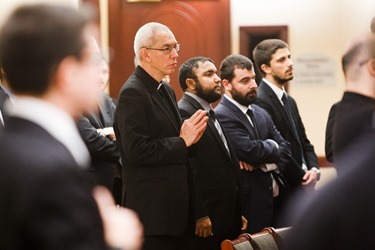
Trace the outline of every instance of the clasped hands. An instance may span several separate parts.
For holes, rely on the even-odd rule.
[[[198,110],[188,119],[183,122],[180,132],[180,136],[184,141],[187,147],[189,147],[199,141],[199,140],[203,134],[207,126],[208,117],[207,116],[207,112],[202,110]]]

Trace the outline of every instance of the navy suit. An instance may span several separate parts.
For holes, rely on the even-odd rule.
[[[262,171],[259,167],[266,163],[277,163],[280,170],[283,170],[290,159],[290,155],[289,142],[285,141],[275,127],[267,112],[255,105],[251,105],[258,128],[259,139],[254,128],[249,121],[246,115],[235,105],[224,96],[215,111],[226,132],[239,160],[253,165],[256,169],[250,172],[243,170],[242,175],[243,213],[249,222],[248,228],[248,232],[253,233],[260,231],[263,227],[272,226],[274,213],[274,203],[271,173]],[[279,149],[274,143],[265,140],[272,139],[279,145]],[[275,173],[274,173],[275,178],[282,178]]]
[[[212,119],[209,119],[207,128],[200,139],[195,145],[195,155],[189,159],[192,178],[192,182],[191,186],[193,201],[193,225],[199,219],[208,216],[212,223],[212,231],[214,236],[206,239],[192,239],[193,247],[190,249],[220,249],[220,245],[223,240],[237,238],[241,231],[241,214],[239,188],[240,183],[240,167],[234,151],[228,141],[229,154],[225,146],[223,141],[218,132]],[[186,93],[178,103],[182,119],[188,119],[198,110],[203,109],[200,103]],[[190,233],[194,236],[194,230]]]

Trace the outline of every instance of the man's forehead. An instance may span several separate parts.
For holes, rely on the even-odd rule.
[[[169,45],[177,43],[177,42],[172,32],[170,31],[159,31],[159,32],[155,34],[155,42],[158,44],[165,45]]]
[[[272,54],[272,59],[276,59],[276,60],[283,57],[287,57],[291,54],[288,48],[280,48],[276,50],[274,54]]]
[[[234,70],[234,74],[235,78],[237,76],[241,78],[249,76],[255,75],[254,67],[251,67],[253,68],[249,70],[245,67],[243,68],[237,67],[236,66]]]
[[[199,71],[204,73],[205,72],[212,71],[217,72],[217,68],[216,67],[212,62],[208,61],[203,61],[205,62],[199,61],[198,64],[198,68],[195,68],[196,71]]]

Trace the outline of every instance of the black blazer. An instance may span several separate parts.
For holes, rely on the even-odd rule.
[[[212,223],[214,235],[230,235],[236,237],[241,233],[241,214],[239,200],[239,180],[240,170],[239,163],[231,146],[228,137],[226,136],[230,153],[229,154],[217,130],[213,121],[209,118],[207,128],[201,138],[195,145],[195,155],[189,159],[192,176],[192,186],[194,209],[194,221],[209,215]],[[178,103],[181,115],[183,119],[188,119],[198,110],[204,108],[193,98],[185,94]]]
[[[89,150],[92,160],[92,168],[90,168],[91,178],[94,184],[98,184],[103,185],[112,190],[115,171],[121,166],[119,166],[120,154],[118,148],[117,143],[108,138],[103,136],[96,132],[98,128],[113,127],[115,107],[110,97],[103,93],[103,102],[99,106],[99,113],[91,112],[84,116],[80,117],[77,123],[79,131],[85,143]]]
[[[284,108],[274,92],[263,80],[258,87],[256,104],[265,109],[270,115],[277,129],[283,137],[290,143],[292,156],[293,159],[284,172],[284,175],[291,187],[292,186],[300,186],[304,172],[302,168],[302,156],[303,154],[308,168],[310,169],[314,167],[319,168],[318,163],[318,159],[313,146],[308,139],[295,101],[291,96],[289,96],[290,104],[293,113],[296,120],[296,124],[299,134],[300,140],[302,145],[300,146],[299,142],[292,130],[292,126]]]
[[[188,152],[185,142],[179,137],[181,122],[173,90],[169,85],[165,85],[168,92],[167,96],[171,104],[169,108],[157,90],[159,84],[144,70],[139,66],[126,82],[121,90],[116,109],[114,127],[123,165],[124,197],[124,205],[136,211],[143,223],[145,235],[181,235],[186,227],[188,211],[188,192],[187,169]]]
[[[291,221],[293,227],[287,239],[287,244],[285,249],[292,250],[302,249],[307,250],[313,250],[318,249],[322,250],[339,249],[345,250],[354,249],[362,249],[366,250],[375,249],[374,233],[373,226],[375,223],[375,216],[373,215],[375,208],[375,200],[371,198],[375,196],[374,182],[375,170],[374,166],[375,158],[375,135],[374,131],[361,136],[345,149],[340,157],[335,157],[335,163],[338,168],[347,170],[334,181],[320,190],[314,199],[306,204],[301,205],[301,199],[296,199],[296,205],[299,209],[297,214],[289,215],[295,218]]]
[[[10,117],[8,125],[0,133],[0,198],[1,202],[0,211],[0,249],[43,249],[47,250],[54,249],[58,250],[73,249],[105,249],[102,224],[98,209],[92,195],[91,190],[82,171],[77,165],[69,151],[59,142],[42,128],[31,122],[22,119]]]
[[[334,162],[333,141],[334,141],[333,136],[335,123],[335,119],[337,108],[340,103],[340,101],[334,104],[333,104],[330,110],[328,118],[326,127],[325,140],[325,150],[326,158],[328,161],[333,163]]]
[[[362,135],[371,133],[374,129],[372,125],[373,119],[373,113],[375,109],[375,99],[359,94],[351,92],[345,92],[341,101],[337,108],[334,121],[335,125],[334,124],[335,128],[333,132],[333,152],[335,157],[339,157],[340,153]],[[341,170],[342,169],[338,168],[338,169],[340,175]]]
[[[218,118],[222,123],[229,136],[230,141],[233,146],[239,160],[246,162],[256,167],[258,167],[266,163],[277,163],[282,171],[291,159],[289,143],[281,137],[280,133],[276,129],[268,113],[256,105],[252,105],[253,112],[258,128],[259,138],[258,140],[255,130],[244,113],[224,96],[215,110]],[[260,231],[261,229],[272,225],[273,215],[273,193],[271,172],[264,172],[259,168],[250,172],[246,171],[242,171],[243,204],[243,213],[249,221],[248,232],[253,233]],[[271,142],[265,140],[271,139],[279,145],[279,149]],[[277,179],[276,173],[274,173]]]

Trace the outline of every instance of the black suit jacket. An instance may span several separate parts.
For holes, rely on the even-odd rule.
[[[241,214],[239,200],[239,180],[240,170],[239,163],[231,146],[228,137],[226,137],[230,154],[228,152],[217,130],[213,121],[209,119],[207,128],[199,141],[195,146],[195,155],[189,159],[192,176],[192,183],[194,210],[194,221],[206,216],[210,217],[213,227],[213,235],[225,235],[237,237],[241,231]],[[198,110],[203,108],[194,98],[185,94],[178,103],[181,115],[183,119],[188,119]]]
[[[97,133],[97,129],[100,129],[113,126],[115,107],[110,97],[103,93],[103,101],[99,105],[99,113],[91,112],[84,116],[80,117],[77,123],[79,131],[85,143],[89,150],[92,160],[92,168],[90,168],[91,176],[92,181],[96,184],[104,185],[112,191],[115,172],[119,166],[120,155],[117,144],[116,142]]]
[[[43,129],[37,125],[25,120],[11,117],[6,127],[0,131],[0,198],[1,202],[0,211],[0,249],[43,249],[47,250],[54,249],[58,250],[73,249],[105,249],[102,224],[99,212],[83,173],[76,163],[69,151],[59,142]]]
[[[328,118],[326,127],[325,142],[325,150],[326,158],[328,161],[333,163],[334,161],[333,142],[334,141],[333,137],[335,122],[335,118],[337,110],[338,105],[339,107],[340,101],[334,104],[333,104],[330,110]]]
[[[335,157],[343,151],[347,147],[363,134],[368,134],[374,129],[372,126],[373,117],[373,113],[375,109],[375,99],[359,94],[351,92],[345,92],[342,99],[340,103],[337,107],[337,109],[334,121],[335,122],[333,136],[333,152]],[[337,170],[341,170],[340,166]]]
[[[250,123],[246,115],[236,106],[224,96],[215,110],[218,118],[222,123],[227,133],[239,160],[246,162],[256,167],[258,167],[266,163],[277,163],[280,169],[284,169],[286,164],[290,161],[291,156],[288,142],[282,138],[280,134],[276,129],[268,113],[256,105],[252,105],[253,112],[258,128],[259,137],[258,139],[254,128]],[[242,170],[243,204],[243,213],[249,221],[248,232],[253,233],[260,231],[263,228],[272,225],[273,213],[273,193],[271,172],[264,172],[259,168],[250,172]],[[279,149],[271,142],[265,140],[271,139],[279,145]]]
[[[361,249],[366,250],[375,249],[374,233],[373,226],[375,222],[374,209],[375,211],[375,200],[371,197],[375,196],[374,182],[375,170],[374,166],[375,158],[375,133],[374,131],[362,136],[361,140],[356,139],[353,144],[347,147],[340,156],[335,158],[336,166],[342,169],[348,169],[333,182],[323,188],[313,200],[301,206],[301,199],[297,200],[300,209],[298,214],[294,214],[293,227],[287,241],[287,245],[285,249],[292,250],[302,249],[307,250],[312,250],[319,249],[323,250],[338,249],[346,250],[353,249]]]
[[[114,127],[123,165],[123,180],[125,184],[124,205],[136,211],[143,223],[145,235],[181,235],[186,227],[188,208],[188,190],[187,169],[188,151],[184,140],[179,137],[181,122],[173,90],[169,85],[165,85],[170,106],[165,102],[157,90],[158,84],[145,70],[138,66],[122,88],[119,97],[116,110]]]
[[[284,108],[274,92],[266,83],[262,81],[258,88],[256,104],[265,109],[270,115],[277,129],[281,134],[283,138],[290,142],[293,161],[285,168],[284,175],[290,186],[300,186],[304,172],[302,168],[302,154],[306,160],[306,164],[309,169],[314,167],[319,168],[318,163],[318,159],[313,146],[308,139],[295,101],[290,95],[289,97],[290,105],[295,118],[296,118],[296,125],[299,133],[298,135],[302,145],[300,145],[298,139],[293,132],[292,126]]]

